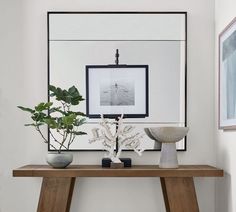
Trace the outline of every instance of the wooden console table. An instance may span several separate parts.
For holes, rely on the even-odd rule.
[[[155,165],[142,165],[132,166],[132,168],[114,169],[106,168],[96,165],[72,165],[65,169],[54,169],[46,165],[29,165],[13,170],[13,177],[43,177],[43,179],[37,212],[69,212],[75,180],[78,177],[160,177],[163,195],[167,212],[199,212],[199,211],[194,184],[193,177],[223,177],[223,170],[207,165],[183,165],[176,169],[161,169]]]

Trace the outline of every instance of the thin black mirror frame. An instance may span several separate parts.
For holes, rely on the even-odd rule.
[[[180,14],[184,15],[185,19],[185,65],[184,63],[185,69],[185,80],[184,78],[185,87],[184,85],[185,91],[184,93],[185,97],[184,109],[185,119],[185,128],[187,125],[187,45],[188,41],[187,36],[187,12],[185,11],[167,11],[159,12],[161,11],[156,12],[152,11],[104,11],[48,11],[47,14],[47,61],[48,79],[47,81],[48,101],[50,101],[49,89],[50,81],[50,28],[49,24],[50,14]],[[83,150],[77,149],[79,150],[72,149],[74,150],[64,150],[62,151],[67,151],[76,152],[80,151],[84,152],[89,151],[105,151],[100,149],[96,149],[86,150],[88,149]],[[184,141],[184,147],[185,148],[181,149],[176,150],[182,152],[187,151],[187,136],[185,136]],[[48,142],[49,140],[48,147],[48,151],[57,151],[55,150],[50,149],[50,135],[48,130]],[[147,151],[159,151],[162,149],[147,149],[149,150],[144,150]],[[133,151],[131,150],[123,150],[126,151]]]

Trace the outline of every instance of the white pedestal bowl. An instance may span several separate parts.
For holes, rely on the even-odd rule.
[[[155,136],[154,138],[150,132],[149,128],[144,128],[144,130],[146,134],[150,139],[154,140],[154,144],[153,149],[156,150],[160,150],[161,148],[161,142],[160,142],[157,140],[156,140]]]
[[[178,162],[176,148],[176,142],[177,142],[184,138],[187,134],[190,128],[186,127],[154,127],[152,128],[145,128],[146,133],[150,138],[154,140],[162,143],[161,154],[159,166],[161,168],[178,168]]]

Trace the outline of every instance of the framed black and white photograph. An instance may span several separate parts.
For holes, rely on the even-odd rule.
[[[219,37],[219,128],[222,129],[236,129],[236,17],[222,32]]]
[[[91,66],[87,65],[86,68],[86,113],[89,118],[100,118],[100,114],[102,114],[106,117],[111,118],[116,118],[122,114],[127,118],[140,118],[148,116],[148,65],[104,65],[95,65]]]

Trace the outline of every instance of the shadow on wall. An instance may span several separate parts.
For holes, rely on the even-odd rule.
[[[231,179],[231,175],[225,172],[224,174],[224,178],[217,178],[216,181],[216,212],[232,212],[232,190]]]

